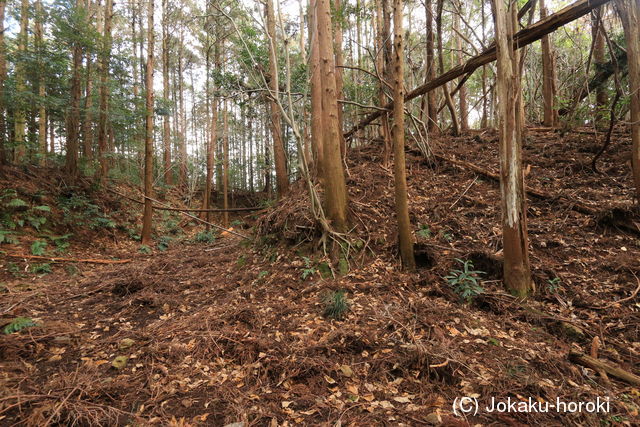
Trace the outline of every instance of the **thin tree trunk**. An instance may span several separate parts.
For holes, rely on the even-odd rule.
[[[141,241],[143,245],[149,245],[151,241],[153,206],[151,198],[153,198],[153,147],[154,125],[154,96],[153,87],[154,65],[154,0],[148,0],[148,21],[147,52],[146,75],[146,115],[145,138],[145,155],[144,182],[145,198]]]
[[[543,122],[544,126],[548,126],[552,127],[556,125],[558,113],[555,107],[556,87],[556,80],[555,59],[550,40],[550,34],[541,38],[541,42],[543,75],[543,93],[544,111]],[[540,0],[540,18],[544,20],[547,16],[547,10],[545,6],[544,0]]]
[[[403,18],[403,5],[402,0],[394,0],[393,6],[394,22],[394,69],[393,73],[394,81],[394,119],[392,131],[394,148],[394,173],[396,214],[398,225],[399,246],[402,262],[405,269],[410,270],[415,270],[415,262],[408,207],[408,201],[406,177],[405,152],[404,103],[404,65]]]
[[[69,107],[67,113],[67,131],[66,158],[65,169],[69,175],[75,176],[78,171],[78,156],[80,125],[80,109],[81,87],[81,80],[80,73],[82,65],[82,47],[79,42],[75,42],[73,49],[71,88],[71,98]],[[77,0],[76,9],[79,13],[83,7],[82,0]]]
[[[504,263],[504,284],[515,295],[522,297],[529,295],[533,290],[529,261],[526,210],[524,191],[524,181],[521,156],[523,122],[519,113],[521,98],[520,76],[518,72],[519,62],[518,54],[513,47],[514,26],[516,26],[517,4],[515,0],[510,0],[507,8],[502,0],[493,0],[495,31],[495,37],[497,48],[497,83],[499,115],[499,142],[501,182],[502,216]]]
[[[324,141],[323,145],[325,162],[325,200],[327,216],[331,221],[331,226],[340,233],[347,230],[347,193],[341,154],[340,153],[340,134],[343,130],[339,127],[338,114],[338,108],[335,71],[331,17],[331,12],[328,0],[317,0],[318,37],[320,61],[320,68],[322,79],[322,93]]]
[[[344,65],[343,52],[343,34],[342,21],[343,13],[341,4],[341,0],[334,0],[334,5],[336,16],[336,21],[334,25],[335,46],[336,84],[337,98],[340,100],[344,98],[343,89],[344,91],[343,71],[342,66]],[[339,128],[342,129],[344,121],[343,112],[343,106],[339,102],[338,107],[338,114]],[[346,147],[345,140],[341,131],[340,136],[340,144],[341,154],[344,159],[346,153]]]
[[[437,30],[438,48],[439,70],[441,74],[444,73],[443,45],[442,24],[442,13],[444,0],[438,0],[437,6],[436,23]],[[446,82],[442,86],[447,107],[450,113],[452,124],[452,134],[455,136],[459,135],[460,131],[460,126],[456,115],[455,108]]]
[[[601,19],[604,7],[600,7],[593,10],[592,15],[592,36],[594,40],[593,52],[594,66],[595,70],[601,70],[605,68],[606,59],[605,54],[605,47],[604,28]],[[599,85],[596,89],[595,124],[597,126],[602,124],[604,120],[606,112],[606,106],[608,102],[608,97],[604,85]]]
[[[0,1],[0,166],[1,166],[7,163],[6,143],[7,141],[6,130],[6,104],[4,99],[5,83],[7,77],[6,60],[6,48],[4,39],[5,23],[5,17],[6,1]]]
[[[460,13],[462,13],[462,3],[458,1],[457,10],[454,14],[453,24],[456,34],[456,58],[458,66],[464,63],[462,48],[463,47],[462,43],[463,39],[461,35],[460,20]],[[458,91],[459,111],[460,121],[460,130],[465,131],[469,129],[468,120],[467,91],[466,87],[463,83]],[[459,84],[465,78],[461,76],[458,80]]]
[[[432,0],[425,0],[426,24],[426,42],[425,65],[425,82],[433,80],[436,74],[436,68],[434,50],[433,14]],[[430,90],[423,98],[423,116],[429,132],[434,132],[438,130],[437,119],[437,110],[436,93]]]
[[[166,100],[170,99],[169,55],[169,49],[168,45],[169,41],[168,26],[168,0],[162,0],[162,9],[163,13],[162,28],[162,53],[163,87],[163,96]],[[163,143],[164,149],[163,153],[164,171],[164,180],[166,185],[173,185],[173,175],[171,169],[171,133],[170,116],[167,114],[163,116]]]
[[[391,58],[390,21],[391,21],[388,3],[388,0],[380,0],[380,9],[381,51],[380,51],[382,62],[381,61],[382,68],[378,71],[382,73],[382,80],[380,83],[380,90],[379,95],[381,106],[385,104],[387,100],[385,89],[385,82],[389,82],[390,78]],[[383,164],[386,168],[390,163],[391,142],[391,134],[389,122],[389,114],[383,113],[381,120],[381,124],[383,136]]]
[[[310,67],[311,79],[311,129],[312,147],[315,169],[317,175],[321,181],[324,180],[324,160],[322,118],[322,89],[317,24],[317,0],[310,0],[309,5],[309,23],[310,27],[309,32],[311,40],[310,46],[311,50],[311,63]]]
[[[85,115],[83,135],[83,153],[86,159],[90,161],[93,159],[93,140],[94,138],[93,129],[93,75],[92,68],[91,53],[87,53],[86,58],[87,63],[86,70],[86,80],[87,80],[85,96]]]
[[[45,84],[45,78],[42,61],[42,57],[44,53],[43,36],[43,13],[42,0],[37,0],[36,4],[35,29],[35,43],[38,54],[38,60],[40,68],[38,79],[38,129],[38,143],[39,165],[44,165],[46,160],[47,146],[46,123],[47,118],[45,104],[46,89]]]
[[[225,97],[223,109],[223,209],[225,209],[223,216],[223,224],[225,227],[229,227],[229,216],[228,212],[229,204],[228,200],[229,180],[229,155],[228,122],[228,109],[227,100]]]
[[[615,4],[623,25],[625,36],[627,52],[627,59],[629,71],[630,114],[632,145],[632,151],[631,155],[632,165],[632,171],[636,192],[636,198],[640,202],[640,6],[637,0],[616,0]]]
[[[100,79],[99,102],[100,100],[98,131],[98,147],[100,163],[100,178],[103,182],[108,176],[110,162],[107,156],[108,148],[109,144],[108,139],[108,114],[109,92],[108,82],[111,51],[111,26],[112,18],[113,0],[106,0],[104,11],[104,33],[103,37],[104,41],[103,50],[100,62]]]
[[[270,108],[270,121],[273,140],[274,159],[275,163],[277,193],[279,199],[288,193],[289,188],[289,184],[284,143],[282,131],[282,124],[280,111],[276,102],[272,99],[269,104]],[[273,0],[266,0],[266,19],[269,48],[269,88],[272,97],[278,96],[279,86],[277,59],[277,42],[275,26],[275,15],[274,11]]]
[[[187,188],[187,174],[188,170],[186,138],[186,116],[184,102],[183,65],[184,34],[181,32],[179,43],[180,43],[178,51],[178,73],[177,77],[178,81],[178,92],[179,110],[178,114],[179,118],[179,150],[180,154],[179,165],[179,179],[181,188]]]
[[[211,197],[213,181],[213,176],[215,156],[215,150],[217,139],[218,104],[217,97],[217,89],[214,81],[212,90],[211,105],[212,115],[210,125],[210,134],[207,146],[206,173],[205,190],[203,204],[203,209],[211,209]],[[214,57],[214,67],[217,72],[221,69],[219,48],[216,43]],[[206,221],[210,223],[211,217],[211,212],[206,212]],[[217,40],[218,44],[221,41]]]
[[[17,37],[18,41],[18,57],[16,60],[16,93],[18,98],[14,112],[14,139],[15,143],[14,160],[17,163],[21,163],[24,159],[26,151],[26,117],[24,108],[26,103],[25,96],[26,96],[25,77],[25,69],[24,64],[26,60],[25,56],[28,42],[29,1],[30,0],[22,0],[20,11],[20,31]]]

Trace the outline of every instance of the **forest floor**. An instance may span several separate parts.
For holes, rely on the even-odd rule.
[[[325,258],[315,250],[303,184],[294,185],[291,196],[274,208],[244,218],[241,232],[260,234],[255,245],[229,234],[208,243],[195,243],[192,236],[146,255],[121,227],[75,235],[65,258],[131,259],[125,264],[57,263],[49,274],[28,273],[34,259],[0,258],[1,318],[5,323],[18,316],[33,318],[39,326],[0,336],[0,425],[222,425],[239,421],[249,425],[589,425],[639,425],[640,387],[580,366],[568,358],[571,350],[589,354],[640,375],[640,297],[635,292],[640,285],[640,237],[632,231],[640,221],[635,207],[628,161],[630,142],[626,133],[614,133],[613,145],[600,161],[598,174],[589,165],[600,143],[586,130],[563,135],[544,129],[531,129],[524,149],[528,186],[552,198],[529,197],[528,209],[531,262],[538,293],[523,305],[502,289],[499,187],[496,181],[462,166],[464,161],[493,172],[498,172],[497,135],[490,131],[431,141],[437,153],[459,164],[440,159],[429,164],[416,152],[408,151],[407,166],[411,220],[417,234],[420,269],[412,274],[401,272],[396,252],[392,169],[381,166],[379,145],[356,148],[349,155],[348,183],[354,232],[363,242],[353,246],[348,274],[324,278],[320,271]],[[609,412],[561,411],[492,413],[485,410],[492,400],[585,402],[609,399]],[[465,304],[443,278],[461,265],[454,259],[471,260],[482,274],[483,293]],[[103,195],[101,202],[115,222],[136,223],[140,208],[114,196]],[[343,290],[351,307],[343,321],[323,317],[326,294]],[[453,414],[454,400],[465,395],[480,400],[478,414]],[[14,170],[0,184],[38,189],[32,178]],[[158,215],[167,233],[186,224]],[[587,215],[571,208],[585,205],[603,215]],[[15,245],[1,245],[3,251],[16,253]]]

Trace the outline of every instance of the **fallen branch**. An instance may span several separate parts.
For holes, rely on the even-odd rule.
[[[39,256],[33,255],[19,254],[7,253],[6,256],[17,258],[34,259],[47,260],[55,262],[73,262],[84,263],[107,264],[122,264],[127,263],[131,261],[130,259],[118,260],[92,259],[78,259],[55,257]]]
[[[634,374],[618,367],[616,367],[599,359],[594,358],[582,353],[575,351],[571,351],[569,355],[569,360],[580,365],[588,367],[597,371],[603,371],[607,374],[614,377],[636,386],[640,385],[640,376]]]
[[[640,291],[640,280],[634,273],[634,278],[635,276],[637,283],[638,281],[638,285],[636,288],[629,297],[623,298],[623,299],[611,302],[610,303],[600,307],[593,307],[591,308],[598,309],[607,309],[619,304],[633,299],[637,296]]]
[[[609,0],[579,0],[557,12],[518,32],[514,36],[513,45],[516,50],[541,39],[544,36],[569,23],[585,15],[597,7],[609,2]],[[470,73],[482,66],[496,60],[497,56],[495,43],[480,54],[469,59],[466,63],[453,68],[430,81],[416,88],[405,95],[405,101],[409,101],[417,97],[425,94],[465,74]],[[374,111],[343,135],[347,139],[382,115],[382,111]],[[393,110],[393,101],[381,107],[387,110]]]
[[[251,240],[251,238],[247,236],[232,230],[233,229],[228,229],[224,227],[204,220],[181,210],[177,212],[179,212],[188,217],[195,220],[200,222],[211,226],[215,228],[235,235],[248,240]],[[160,204],[165,206],[163,207],[172,207],[168,205],[150,197],[143,196],[153,202]],[[123,197],[130,199],[129,197],[118,192],[112,189],[107,188],[107,190]]]
[[[184,212],[229,212],[252,211],[256,211],[264,209],[264,207],[243,207],[237,208],[217,209],[199,209],[167,207],[160,206],[154,205],[152,209],[157,210],[171,211]],[[115,191],[116,190],[107,189],[107,190],[119,195],[133,202],[140,204],[144,204],[144,202],[131,197],[127,196]]]

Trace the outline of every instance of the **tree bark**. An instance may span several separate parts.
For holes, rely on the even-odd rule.
[[[0,3],[0,166],[1,166],[7,163],[6,143],[7,142],[6,133],[6,104],[4,99],[5,83],[7,77],[6,60],[6,47],[4,39],[5,25],[5,20],[6,0],[2,0]]]
[[[436,27],[438,43],[438,56],[440,73],[444,73],[443,47],[442,22],[442,13],[444,0],[438,0],[436,18]],[[455,109],[448,87],[447,82],[444,82],[442,86],[445,101],[451,117],[452,133],[455,136],[459,135],[460,131],[459,123],[457,118]]]
[[[510,0],[507,7],[503,0],[493,0],[493,6],[495,30],[495,37],[497,48],[497,85],[499,116],[499,141],[501,186],[504,263],[504,284],[516,296],[525,297],[533,291],[533,283],[529,266],[526,208],[524,193],[524,181],[521,157],[522,135],[522,118],[519,114],[521,99],[520,76],[518,72],[519,60],[517,53],[513,46],[513,37],[517,14],[517,5],[515,0]]]
[[[35,33],[35,43],[38,54],[38,61],[40,68],[39,70],[38,83],[38,151],[39,157],[38,162],[40,166],[44,165],[46,160],[47,146],[46,123],[47,117],[46,115],[45,100],[46,93],[44,67],[42,61],[42,57],[44,53],[43,36],[43,13],[42,0],[36,0]]]
[[[543,85],[543,98],[544,108],[543,125],[551,127],[556,126],[558,114],[555,107],[556,89],[556,74],[554,53],[550,41],[550,35],[546,35],[541,38]],[[540,0],[540,20],[547,18],[547,10],[545,6],[544,0]]]
[[[153,212],[153,182],[153,147],[154,125],[154,96],[153,87],[154,65],[154,41],[155,37],[154,28],[154,0],[148,0],[148,23],[146,77],[146,115],[145,138],[145,158],[144,178],[145,200],[141,238],[142,245],[149,245],[151,242],[152,220]]]
[[[434,79],[436,75],[436,69],[434,49],[433,14],[432,0],[425,0],[426,24],[426,41],[425,64],[425,84]],[[425,94],[422,104],[423,116],[429,132],[434,132],[438,130],[437,117],[437,104],[435,92],[431,91]]]
[[[343,99],[344,97],[343,92],[344,88],[343,71],[342,66],[344,65],[343,52],[343,27],[342,29],[343,12],[341,4],[341,0],[334,0],[334,5],[336,17],[335,28],[335,53],[336,75],[336,83],[337,99]],[[343,106],[339,102],[338,107],[338,114],[339,128],[343,129],[344,118],[343,113]],[[343,158],[346,156],[346,143],[341,131],[340,136],[340,144],[341,154]]]
[[[389,7],[389,0],[380,0],[381,24],[381,46],[382,64],[382,69],[378,71],[382,73],[382,80],[380,84],[379,98],[382,105],[387,101],[387,96],[385,90],[385,84],[390,81],[392,55],[392,47],[390,34],[391,24],[391,17]],[[383,137],[383,164],[386,168],[390,162],[390,155],[392,148],[391,133],[389,121],[389,114],[385,113],[382,117],[381,122]]]
[[[206,176],[203,205],[203,209],[211,209],[211,198],[213,182],[213,175],[215,155],[215,149],[217,141],[218,104],[217,97],[217,89],[214,81],[212,90],[211,105],[212,115],[210,125],[210,133],[207,145],[206,172]],[[214,67],[217,72],[221,67],[220,60],[220,51],[217,44],[216,44],[214,56]],[[210,212],[206,212],[206,222],[211,222],[211,217]],[[220,42],[218,39],[216,43]]]
[[[16,60],[16,94],[18,98],[16,104],[14,115],[14,139],[15,143],[14,156],[14,162],[21,163],[24,159],[26,151],[26,117],[24,107],[26,102],[24,98],[26,94],[25,81],[25,69],[24,64],[28,41],[29,2],[29,0],[22,0],[20,11],[20,31],[17,37],[18,41],[18,57]]]
[[[458,79],[459,85],[458,95],[459,117],[459,124],[461,132],[469,129],[468,120],[467,89],[463,82],[464,76]],[[457,10],[454,14],[453,24],[456,32],[456,56],[457,64],[460,65],[464,64],[462,48],[463,47],[462,42],[463,40],[461,35],[460,20],[460,13],[462,13],[462,3],[458,1]]]
[[[632,165],[632,171],[636,192],[636,197],[640,202],[640,5],[637,0],[616,0],[616,8],[622,22],[625,36],[627,52],[627,60],[629,71],[628,78],[629,82],[630,104],[630,114],[632,145],[632,151],[631,155]]]
[[[269,104],[270,108],[270,121],[273,144],[274,158],[276,173],[276,186],[278,198],[281,198],[287,194],[289,190],[289,184],[284,143],[280,110],[275,100],[271,99]],[[274,11],[273,0],[266,0],[266,19],[269,48],[269,88],[272,97],[278,97],[279,85],[277,57],[277,42],[275,26],[275,15]]]
[[[331,17],[331,12],[328,0],[317,0],[318,37],[322,88],[323,122],[323,144],[325,163],[325,200],[327,216],[331,221],[331,225],[337,232],[343,232],[347,230],[347,192],[340,150],[341,130],[338,119],[338,108],[335,71]]]
[[[163,15],[162,22],[162,60],[163,82],[163,96],[166,100],[170,100],[169,52],[168,13],[168,0],[162,0],[162,11]],[[164,149],[163,153],[164,173],[164,180],[166,185],[173,185],[173,174],[171,170],[171,133],[170,116],[167,114],[163,116],[163,143]]]
[[[229,227],[229,217],[228,213],[229,205],[228,199],[229,199],[228,193],[229,189],[229,140],[228,135],[229,131],[228,124],[228,106],[227,100],[225,97],[223,111],[223,184],[222,182],[223,190],[223,209],[225,210],[223,216],[223,224],[225,227]]]
[[[593,10],[592,15],[592,29],[594,66],[596,73],[602,71],[605,67],[606,62],[605,55],[605,47],[604,28],[601,19],[603,10],[603,6]],[[604,87],[600,84],[596,89],[596,101],[595,122],[596,126],[602,124],[606,114],[605,110],[607,105],[608,97]]]
[[[317,23],[317,0],[310,0],[309,5],[309,23],[310,27],[309,32],[311,41],[310,45],[311,49],[311,63],[310,67],[311,73],[311,129],[312,149],[316,174],[322,182],[324,179],[324,160],[322,118],[322,90]]]
[[[403,0],[394,0],[393,6],[394,22],[394,70],[393,74],[394,80],[394,119],[392,131],[394,148],[394,173],[396,214],[398,225],[399,249],[404,268],[408,270],[415,270],[415,262],[408,207],[408,199],[406,178],[405,149],[404,104],[404,58],[403,25]]]
[[[100,166],[99,173],[100,179],[104,182],[108,175],[110,162],[107,157],[107,153],[109,149],[108,134],[109,87],[108,86],[112,38],[111,31],[113,0],[106,0],[105,2],[103,35],[104,41],[103,49],[100,62],[100,82],[99,99],[100,103],[99,112],[98,135],[98,146]]]

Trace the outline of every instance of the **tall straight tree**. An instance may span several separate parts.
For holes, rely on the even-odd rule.
[[[153,87],[154,65],[154,0],[148,0],[148,21],[146,79],[145,85],[146,89],[146,115],[145,138],[145,151],[144,186],[145,198],[144,202],[143,225],[141,236],[142,245],[149,245],[151,242],[151,236],[153,209],[151,197],[153,197],[153,146],[154,124],[154,96]]]
[[[632,141],[632,171],[636,193],[636,198],[640,201],[640,7],[639,0],[616,0],[615,4],[623,25],[627,50],[628,74],[630,98],[631,103],[630,108],[631,133]]]
[[[400,253],[403,265],[408,270],[415,270],[415,261],[408,209],[405,157],[404,96],[404,57],[403,24],[403,0],[394,0],[393,4],[394,24],[394,67],[393,72],[394,86],[394,120],[392,130],[394,149],[394,165],[395,199]]]
[[[16,70],[15,74],[17,102],[14,112],[14,141],[15,145],[14,160],[17,163],[23,162],[26,151],[26,122],[25,107],[26,99],[25,75],[26,71],[24,66],[28,40],[29,4],[29,0],[21,0],[20,17],[20,31],[18,35],[18,57],[16,60]]]
[[[554,106],[556,94],[556,71],[554,54],[550,39],[550,35],[544,35],[541,40],[543,76],[543,98],[544,108],[543,125],[552,127],[557,125],[558,113]],[[547,11],[544,0],[540,0],[540,19],[545,19],[547,16]]]
[[[436,25],[438,56],[439,68],[440,74],[445,73],[443,53],[443,38],[442,19],[444,0],[437,0]],[[452,125],[452,132],[455,137],[460,134],[460,128],[455,109],[448,87],[446,82],[442,87],[444,98],[451,117]]]
[[[605,6],[600,6],[592,11],[591,19],[593,48],[593,61],[596,70],[602,70],[606,65],[604,28],[601,17]],[[599,85],[596,89],[595,124],[597,125],[601,125],[603,121],[608,98],[605,85]]]
[[[39,70],[38,81],[38,144],[39,164],[44,165],[46,159],[47,145],[46,124],[47,118],[46,114],[45,101],[46,92],[45,83],[45,77],[43,59],[44,52],[43,31],[44,9],[43,11],[42,0],[36,0],[35,30],[35,46],[37,50]]]
[[[274,158],[276,173],[276,182],[278,198],[280,198],[288,193],[289,187],[289,182],[287,170],[285,149],[282,131],[282,121],[279,108],[273,97],[277,96],[277,92],[279,89],[279,84],[277,58],[277,42],[275,26],[275,16],[273,0],[266,0],[266,19],[269,50],[269,76],[268,83],[272,98],[270,102],[270,121],[272,133]]]
[[[217,141],[218,104],[216,83],[214,78],[211,99],[211,107],[212,113],[210,127],[210,134],[206,146],[206,171],[205,190],[203,200],[203,209],[211,209],[211,197],[212,191],[215,154],[215,149]],[[214,51],[214,67],[217,73],[221,69],[220,58],[220,49],[219,44],[221,41],[217,39],[215,42]],[[207,222],[211,222],[211,212],[206,212],[206,218]]]
[[[170,94],[169,57],[169,32],[168,28],[169,22],[168,16],[169,10],[168,0],[162,0],[162,61],[163,83],[163,96],[165,100],[170,100]],[[171,133],[170,116],[166,113],[163,117],[163,146],[164,180],[166,185],[173,185],[173,175],[171,169]]]
[[[6,48],[4,39],[5,23],[6,0],[0,0],[0,166],[7,163],[6,144],[6,106],[4,98],[4,94],[7,69],[6,68]]]
[[[502,219],[504,262],[504,284],[515,296],[524,297],[534,291],[529,264],[526,207],[524,192],[524,181],[521,156],[523,123],[520,111],[522,101],[518,55],[513,46],[514,30],[517,24],[517,0],[512,0],[493,0],[493,9],[495,33],[495,40],[497,48],[497,75],[496,82],[498,97],[499,121],[499,145],[501,184]]]
[[[426,41],[425,64],[425,82],[433,80],[436,75],[436,68],[434,50],[433,14],[432,0],[425,0],[426,24]],[[429,132],[433,132],[437,130],[437,112],[436,91],[429,91],[423,98],[422,104],[423,116]]]
[[[341,4],[341,0],[334,0],[334,4],[336,20],[334,26],[335,44],[334,42],[335,50],[336,76],[336,83],[337,97],[339,100],[343,99],[344,84],[343,73],[344,58],[343,51],[343,28],[342,24],[343,16],[343,12]],[[344,120],[343,115],[343,109],[342,104],[338,103],[338,118],[340,129],[342,129]],[[341,131],[340,136],[341,155],[344,157],[346,154],[346,142]]]
[[[348,198],[340,148],[342,130],[339,125],[337,95],[335,75],[335,64],[332,33],[331,12],[329,0],[317,0],[317,14],[319,51],[322,91],[323,144],[325,165],[325,202],[327,215],[333,228],[340,232],[346,231],[348,222],[347,215]]]
[[[323,140],[322,117],[322,88],[319,50],[317,26],[317,0],[310,0],[309,5],[309,16],[308,20],[310,28],[309,33],[311,41],[310,45],[311,51],[311,62],[310,66],[311,80],[311,127],[312,149],[314,159],[315,171],[321,182],[324,178],[324,159]]]
[[[109,73],[112,40],[111,27],[112,20],[113,0],[106,0],[104,8],[103,41],[100,58],[99,114],[98,131],[98,148],[100,165],[99,174],[101,180],[105,180],[108,174],[109,166],[109,159],[107,158],[108,146],[108,113],[109,91],[108,81]]]
[[[67,111],[66,126],[67,136],[65,169],[68,174],[73,176],[77,174],[78,170],[78,155],[80,128],[80,103],[82,86],[81,77],[81,72],[83,52],[80,40],[75,40],[73,44],[72,55],[72,74],[70,84],[70,103]],[[79,15],[83,14],[84,5],[82,0],[76,0],[76,6],[75,13]]]

